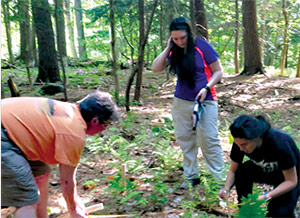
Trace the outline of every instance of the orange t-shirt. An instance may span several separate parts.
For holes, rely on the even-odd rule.
[[[3,126],[7,129],[8,135],[24,153],[27,159],[32,160],[41,161],[50,164],[57,164],[59,163],[71,166],[76,166],[80,160],[80,156],[84,148],[85,142],[85,133],[87,126],[80,113],[78,106],[74,104],[52,100],[51,99],[34,97],[20,97],[18,98],[8,98],[2,100],[2,113],[1,117]],[[53,107],[52,105],[48,102],[52,101]]]

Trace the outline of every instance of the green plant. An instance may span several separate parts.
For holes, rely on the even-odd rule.
[[[94,180],[89,180],[84,182],[83,184],[83,188],[86,190],[90,190],[94,188],[100,181],[99,179],[92,179]]]
[[[258,189],[254,189],[254,190],[253,194],[248,194],[247,198],[243,197],[241,198],[242,202],[239,209],[237,216],[237,218],[247,218],[251,217],[260,218],[264,218],[267,211],[266,207],[265,206],[266,201],[264,200],[258,200],[258,196],[260,195]]]
[[[215,206],[219,203],[218,193],[220,188],[220,184],[215,181],[210,175],[206,175],[201,177],[201,180],[204,185],[205,189],[205,200],[203,201],[202,202],[203,205],[209,207],[207,208],[211,208]]]
[[[106,178],[104,179],[110,183],[110,184],[107,189],[112,196],[113,194],[114,199],[120,203],[120,204],[124,204],[130,200],[132,199],[137,201],[139,204],[144,205],[148,202],[142,199],[140,195],[142,194],[142,192],[136,190],[137,186],[136,182],[126,178],[124,183],[122,179],[121,173],[119,171],[119,173],[115,175],[111,178]]]

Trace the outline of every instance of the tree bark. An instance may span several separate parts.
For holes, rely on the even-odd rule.
[[[264,52],[265,42],[265,38],[266,18],[265,19],[266,12],[266,8],[268,5],[268,0],[263,0],[262,5],[263,5],[261,15],[261,28],[260,45],[260,52],[262,60],[264,60]]]
[[[160,22],[159,21],[160,25],[159,32],[160,39],[160,43],[161,51],[165,50],[164,49],[164,31],[163,24],[164,22],[163,11],[164,13],[163,8],[163,4],[164,4],[163,0],[160,0],[160,4],[161,8],[159,16]]]
[[[77,58],[77,54],[75,45],[74,36],[74,31],[73,27],[72,14],[70,6],[70,0],[65,0],[66,14],[67,24],[69,40],[71,52],[71,56]]]
[[[284,69],[286,61],[287,54],[288,40],[288,27],[289,23],[288,16],[286,8],[285,0],[282,0],[282,10],[285,22],[284,32],[283,43],[281,57],[280,75],[282,76],[283,74]]]
[[[139,101],[140,99],[140,95],[142,84],[142,75],[144,63],[144,52],[145,46],[143,46],[143,44],[145,37],[145,19],[144,4],[144,0],[140,0],[138,1],[139,3],[139,46],[138,67],[137,77],[136,82],[136,86],[135,91],[134,100]]]
[[[139,101],[140,101],[141,90],[142,86],[142,75],[144,67],[144,51],[147,40],[151,27],[154,15],[154,13],[156,9],[158,0],[155,0],[153,4],[153,8],[150,17],[146,32],[145,34],[144,7],[144,0],[139,0],[139,18],[140,22],[139,31],[140,34],[139,39],[139,47],[138,66],[138,70],[136,84],[135,91],[134,100]]]
[[[239,43],[239,12],[239,7],[238,0],[235,0],[235,31],[235,41],[234,56],[235,72],[237,74],[239,74]]]
[[[111,37],[112,61],[112,67],[115,86],[115,94],[116,102],[119,103],[119,81],[117,71],[117,64],[116,45],[115,27],[114,12],[114,5],[113,0],[109,0],[110,10],[110,21],[111,33]]]
[[[300,46],[299,44],[298,56],[298,60],[296,73],[296,77],[300,77]]]
[[[264,71],[262,66],[259,46],[259,42],[257,30],[256,7],[256,1],[254,0],[243,0],[242,3],[243,21],[243,33],[244,55],[245,59],[244,64],[244,69],[241,73],[241,74],[248,75],[253,75],[259,72],[264,74]]]
[[[38,82],[49,82],[54,83],[61,80],[59,74],[59,70],[57,60],[57,53],[56,55],[54,36],[51,19],[50,15],[49,4],[47,0],[32,0],[32,8],[34,20],[36,28],[36,32],[38,40],[39,62],[39,69],[38,76],[36,80]]]
[[[38,58],[36,44],[36,30],[33,18],[32,16],[31,24],[30,41],[30,51],[28,52],[31,52],[32,59],[33,63],[32,66],[37,67],[38,65]]]
[[[207,21],[206,17],[204,4],[204,0],[194,0],[194,8],[196,27],[196,35],[205,39],[208,41],[209,41],[209,38],[207,28]]]
[[[6,30],[7,44],[9,56],[9,63],[12,64],[14,63],[14,58],[12,50],[12,46],[11,35],[10,30],[11,32],[10,23],[9,7],[8,5],[9,1],[8,0],[4,0],[2,3],[3,12],[4,16],[5,30]]]
[[[196,29],[195,14],[195,0],[191,0],[189,1],[190,11],[190,22],[191,30],[194,36],[196,33]]]
[[[29,4],[28,0],[19,0],[18,3],[19,20],[20,28],[20,42],[21,48],[20,59],[26,62],[26,58],[29,60],[27,61],[31,60],[29,49],[30,37],[29,39],[30,27],[29,8]]]
[[[57,35],[56,33],[57,48],[59,52],[63,57],[59,57],[65,59],[67,56],[66,45],[65,28],[64,11],[63,4],[63,0],[55,0],[55,15],[56,29]]]
[[[79,51],[79,57],[83,59],[86,59],[87,57],[86,49],[86,45],[84,33],[84,29],[83,25],[82,14],[81,0],[75,0],[75,12],[76,24],[78,37]]]

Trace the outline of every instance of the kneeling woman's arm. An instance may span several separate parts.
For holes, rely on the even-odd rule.
[[[291,169],[285,170],[282,171],[284,175],[285,180],[273,190],[268,193],[267,196],[268,199],[277,197],[291,190],[296,187],[298,180],[297,176],[296,167],[292,167]],[[261,199],[266,198],[265,194],[258,197]]]
[[[226,181],[224,187],[225,188],[220,189],[219,193],[219,197],[223,199],[225,199],[229,197],[230,195],[230,191],[233,185],[234,185],[235,179],[235,173],[238,168],[239,164],[237,162],[233,161],[231,161],[231,165],[227,175]]]

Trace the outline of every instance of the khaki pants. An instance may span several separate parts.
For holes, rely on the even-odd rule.
[[[216,101],[206,101],[202,103],[203,111],[197,129],[193,131],[193,121],[192,116],[193,114],[194,102],[184,100],[174,97],[172,109],[172,113],[176,139],[183,152],[183,160],[184,176],[188,179],[192,179],[199,176],[198,162],[197,158],[199,146],[201,148],[207,168],[211,173],[216,181],[221,181],[225,179],[224,172],[224,166],[223,153],[218,136],[218,128],[217,124],[218,114],[218,107]]]

